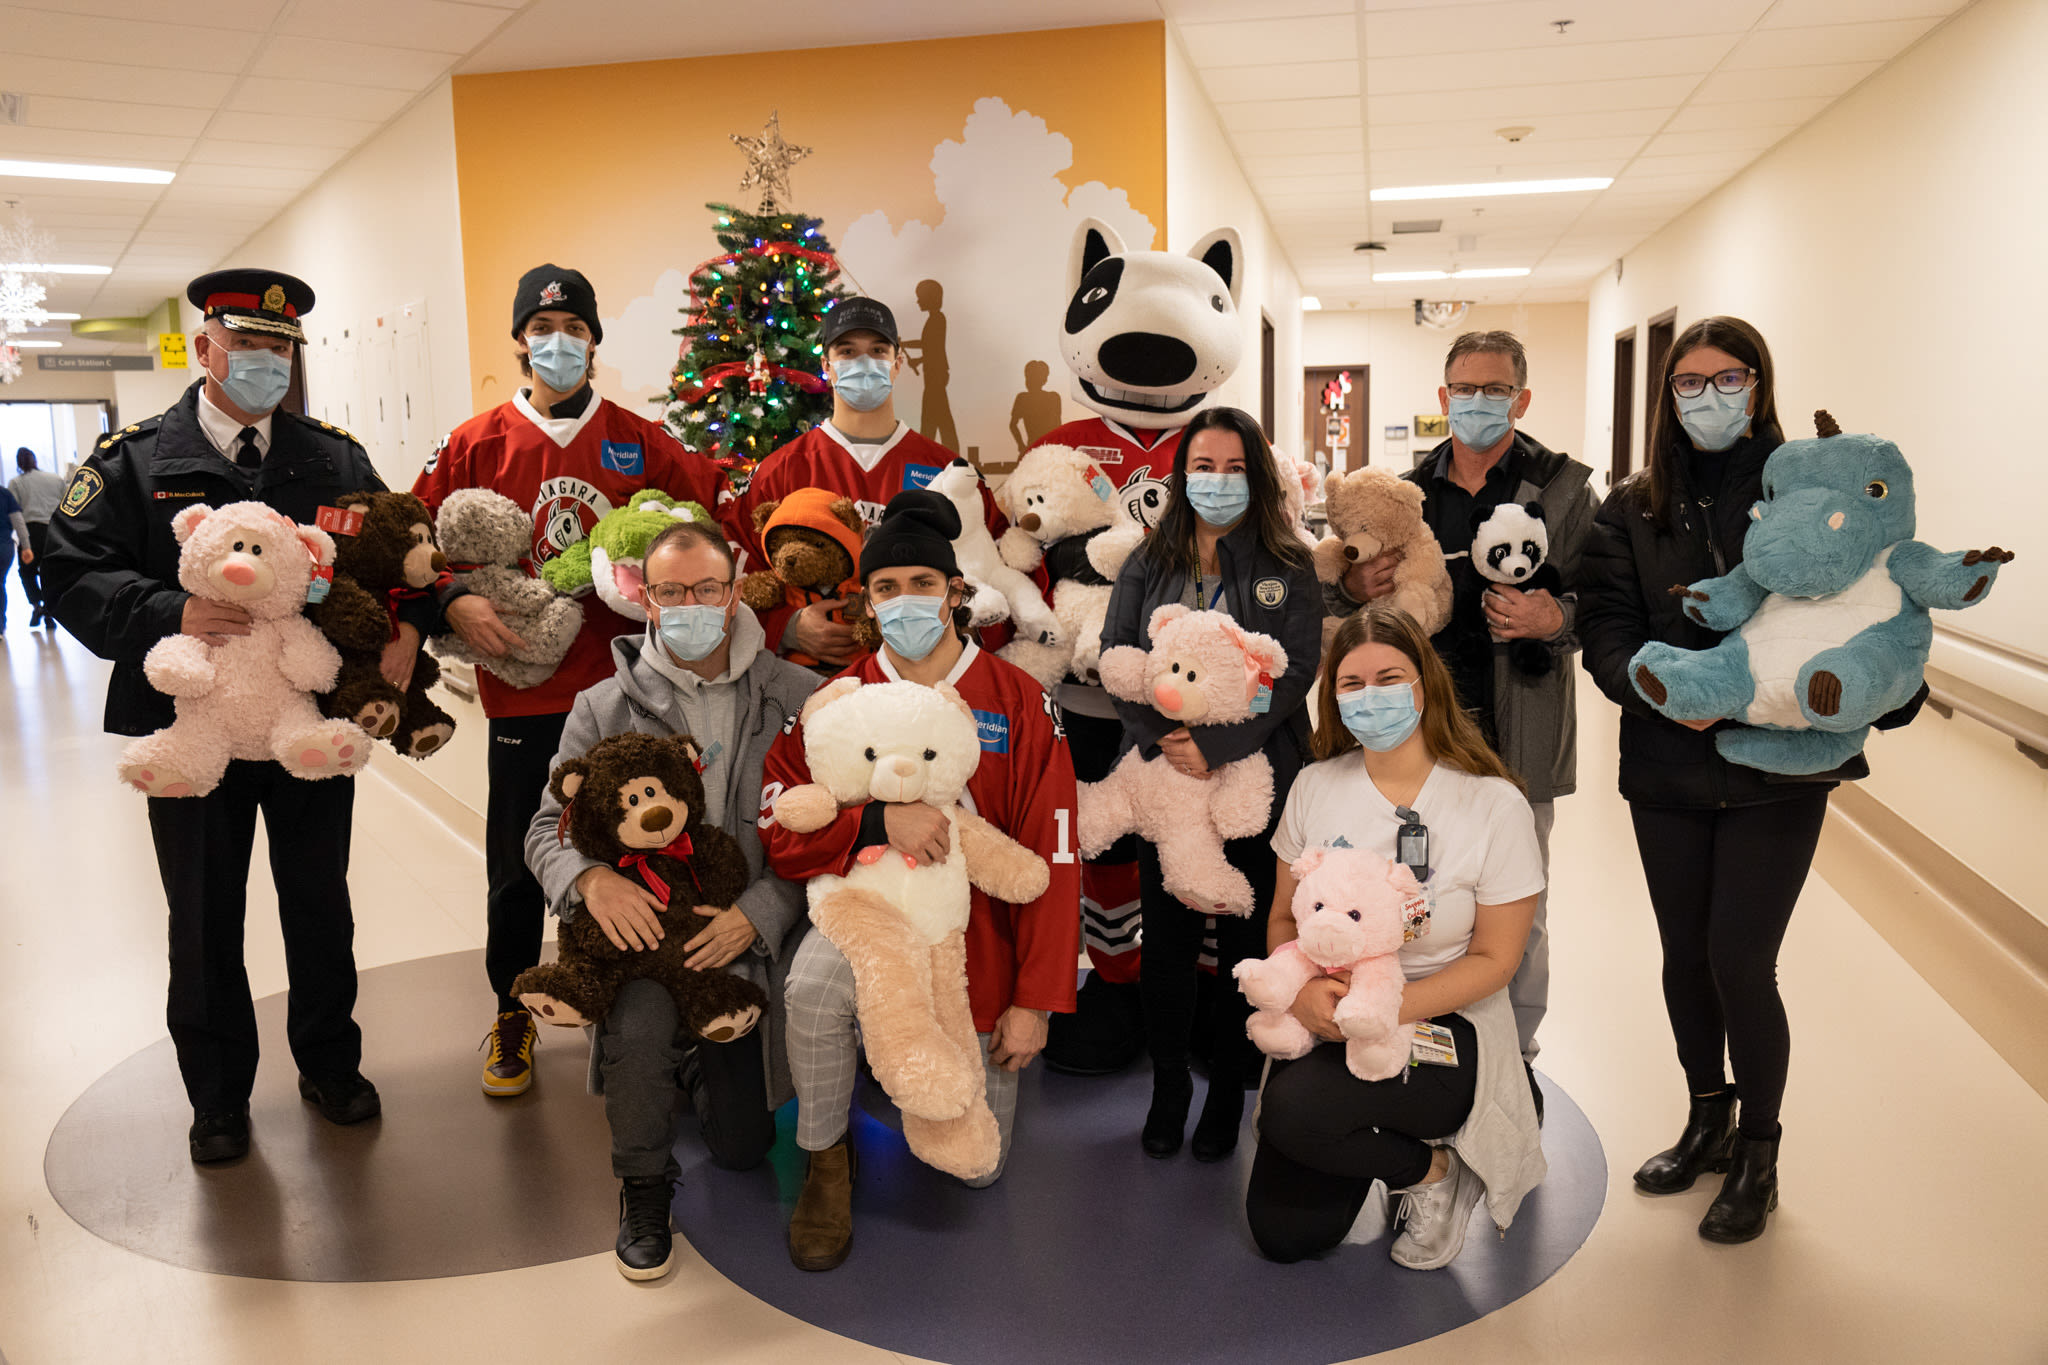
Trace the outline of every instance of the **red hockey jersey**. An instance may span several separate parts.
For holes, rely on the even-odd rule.
[[[463,488],[489,488],[530,509],[533,525],[532,552],[525,565],[529,574],[585,537],[596,521],[636,492],[650,487],[715,510],[723,483],[721,469],[683,447],[659,425],[600,397],[573,418],[542,419],[524,392],[456,428],[431,455],[411,490],[436,512],[446,495]],[[638,632],[642,626],[616,614],[593,594],[584,598],[584,627],[553,676],[531,688],[515,689],[485,670],[478,669],[479,698],[487,717],[567,713],[579,692],[615,674],[609,643],[616,635]]]
[[[802,488],[819,487],[853,499],[867,527],[878,522],[888,501],[901,490],[924,487],[958,456],[899,422],[894,433],[880,444],[853,443],[826,420],[763,458],[744,494],[723,508],[727,537],[739,549],[741,575],[766,566],[766,557],[753,525],[753,509],[764,502],[777,501]],[[758,613],[771,649],[779,649],[782,632],[795,607],[785,606]],[[986,524],[997,537],[1007,526],[984,485],[982,492]]]
[[[1055,706],[1029,675],[970,643],[947,679],[975,711],[983,751],[962,803],[1047,861],[1052,879],[1040,899],[1022,906],[993,901],[977,888],[965,937],[970,1003],[977,1031],[987,1033],[1009,1006],[1064,1012],[1074,1010],[1079,939],[1080,866],[1074,836],[1076,789],[1072,764]],[[847,807],[824,829],[802,836],[782,829],[773,819],[773,803],[783,792],[811,782],[801,722],[794,722],[772,745],[766,760],[759,823],[767,859],[778,875],[796,883],[824,874],[844,875],[852,865],[864,807]],[[842,674],[871,684],[900,680],[883,653],[876,653]]]
[[[1154,430],[1134,429],[1114,420],[1098,416],[1064,423],[1032,445],[1056,444],[1074,447],[1090,457],[1118,488],[1117,499],[1134,518],[1149,528],[1156,527],[1165,512],[1166,486],[1184,429]]]

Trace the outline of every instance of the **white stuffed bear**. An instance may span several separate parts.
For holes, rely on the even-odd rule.
[[[1043,564],[1053,587],[1053,612],[1061,630],[1052,644],[1019,638],[1001,651],[1002,657],[1031,674],[1049,692],[1069,673],[1087,683],[1099,682],[1100,636],[1113,584],[1127,557],[1144,538],[1145,527],[1127,517],[1107,476],[1083,453],[1070,447],[1047,444],[1028,450],[995,496],[1010,525],[999,545],[1004,561],[1015,570],[1031,571]]]
[[[583,605],[520,569],[520,560],[530,552],[533,535],[532,519],[516,502],[489,489],[461,489],[447,495],[436,517],[435,538],[454,573],[454,580],[491,603],[500,620],[526,643],[502,656],[485,655],[470,648],[457,633],[433,637],[426,643],[435,656],[487,669],[511,687],[527,689],[552,676],[580,632],[583,621]]]
[[[144,657],[145,676],[156,689],[175,698],[175,723],[125,747],[118,778],[150,797],[200,797],[217,787],[230,760],[276,761],[295,777],[313,779],[353,774],[368,764],[372,740],[351,721],[322,718],[313,694],[333,689],[342,661],[336,649],[302,613],[316,569],[333,565],[335,545],[325,531],[295,524],[263,503],[251,501],[221,507],[187,506],[172,519],[172,533],[180,543],[179,584],[198,598],[241,606],[251,615],[250,633],[210,646],[193,635],[175,634],[160,640]]]
[[[868,685],[844,676],[815,692],[799,713],[812,783],[787,790],[774,801],[774,819],[793,833],[810,833],[830,823],[840,808],[874,801],[927,804],[945,813],[950,827],[946,860],[926,867],[882,844],[860,850],[846,876],[815,876],[806,888],[812,922],[849,962],[856,982],[856,1007],[865,1049],[876,1078],[902,1112],[904,1134],[913,1154],[936,1168],[969,1180],[992,1173],[1000,1160],[999,1131],[986,1099],[983,1064],[968,1002],[964,937],[974,887],[1001,901],[1024,905],[1043,894],[1051,879],[1046,861],[959,804],[982,753],[972,709],[951,686],[895,682]]]
[[[959,514],[963,533],[952,542],[956,561],[971,590],[969,604],[971,626],[978,627],[1006,619],[1014,622],[1020,639],[1034,639],[1049,646],[1059,639],[1059,623],[1031,578],[1004,562],[986,525],[980,496],[981,476],[967,460],[957,458],[934,477],[928,487],[948,499]]]

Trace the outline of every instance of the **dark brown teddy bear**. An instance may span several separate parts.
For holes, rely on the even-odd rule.
[[[754,509],[753,523],[771,567],[745,576],[740,585],[741,601],[757,612],[788,606],[799,608],[830,598],[850,598],[860,590],[856,569],[864,527],[853,500],[824,489],[806,486],[780,500],[762,503]],[[793,652],[790,660],[832,674],[839,669]],[[858,638],[860,612],[846,611],[843,618],[854,625]]]
[[[441,675],[435,660],[423,651],[418,655],[409,688],[402,692],[385,680],[379,668],[382,650],[395,637],[400,606],[431,593],[447,574],[447,563],[433,541],[432,518],[422,500],[406,492],[349,494],[334,516],[324,511],[319,524],[333,535],[336,551],[333,578],[324,600],[309,608],[308,615],[342,655],[342,664],[334,689],[320,698],[322,714],[351,720],[375,737],[389,739],[400,754],[417,759],[442,749],[454,733],[455,722],[428,694]]]
[[[721,909],[735,905],[749,878],[745,855],[731,836],[703,821],[704,798],[694,739],[628,733],[601,740],[583,757],[565,762],[552,774],[551,791],[563,807],[563,830],[569,842],[586,856],[640,881],[668,904],[660,916],[664,935],[652,949],[620,949],[586,911],[563,920],[556,960],[522,972],[512,991],[542,1023],[579,1026],[603,1018],[626,981],[649,979],[669,990],[685,1027],[708,1042],[730,1042],[750,1032],[768,1002],[757,985],[721,970],[697,970],[685,966],[686,944],[706,923],[697,906]]]

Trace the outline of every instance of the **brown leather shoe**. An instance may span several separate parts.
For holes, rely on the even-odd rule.
[[[844,1138],[830,1148],[810,1153],[806,1181],[794,1209],[789,1226],[789,1248],[793,1263],[800,1269],[817,1272],[836,1268],[848,1257],[852,1237],[851,1194],[856,1162],[848,1140]]]

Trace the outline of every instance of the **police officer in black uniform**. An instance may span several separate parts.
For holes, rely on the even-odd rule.
[[[145,681],[143,657],[158,640],[182,632],[213,645],[250,630],[242,607],[192,597],[178,586],[179,549],[170,521],[183,507],[259,500],[300,524],[349,493],[385,489],[363,448],[344,431],[278,408],[288,388],[301,317],[314,305],[314,291],[295,277],[273,271],[226,269],[191,282],[187,297],[207,318],[192,350],[203,375],[169,411],[109,436],[76,473],[50,526],[44,573],[46,599],[56,620],[97,654],[114,662],[103,723],[110,733],[140,737],[172,723],[174,702]],[[379,1093],[360,1073],[361,1033],[352,1016],[357,990],[347,875],[354,778],[296,779],[275,762],[234,761],[208,796],[148,799],[150,824],[169,909],[169,1028],[195,1118],[188,1137],[194,1162],[230,1160],[245,1155],[259,1042],[243,954],[246,889],[258,810],[264,817],[289,971],[288,1041],[300,1073],[300,1094],[335,1124],[357,1123],[380,1113]],[[384,659],[386,672],[408,672],[427,619],[410,621]]]

